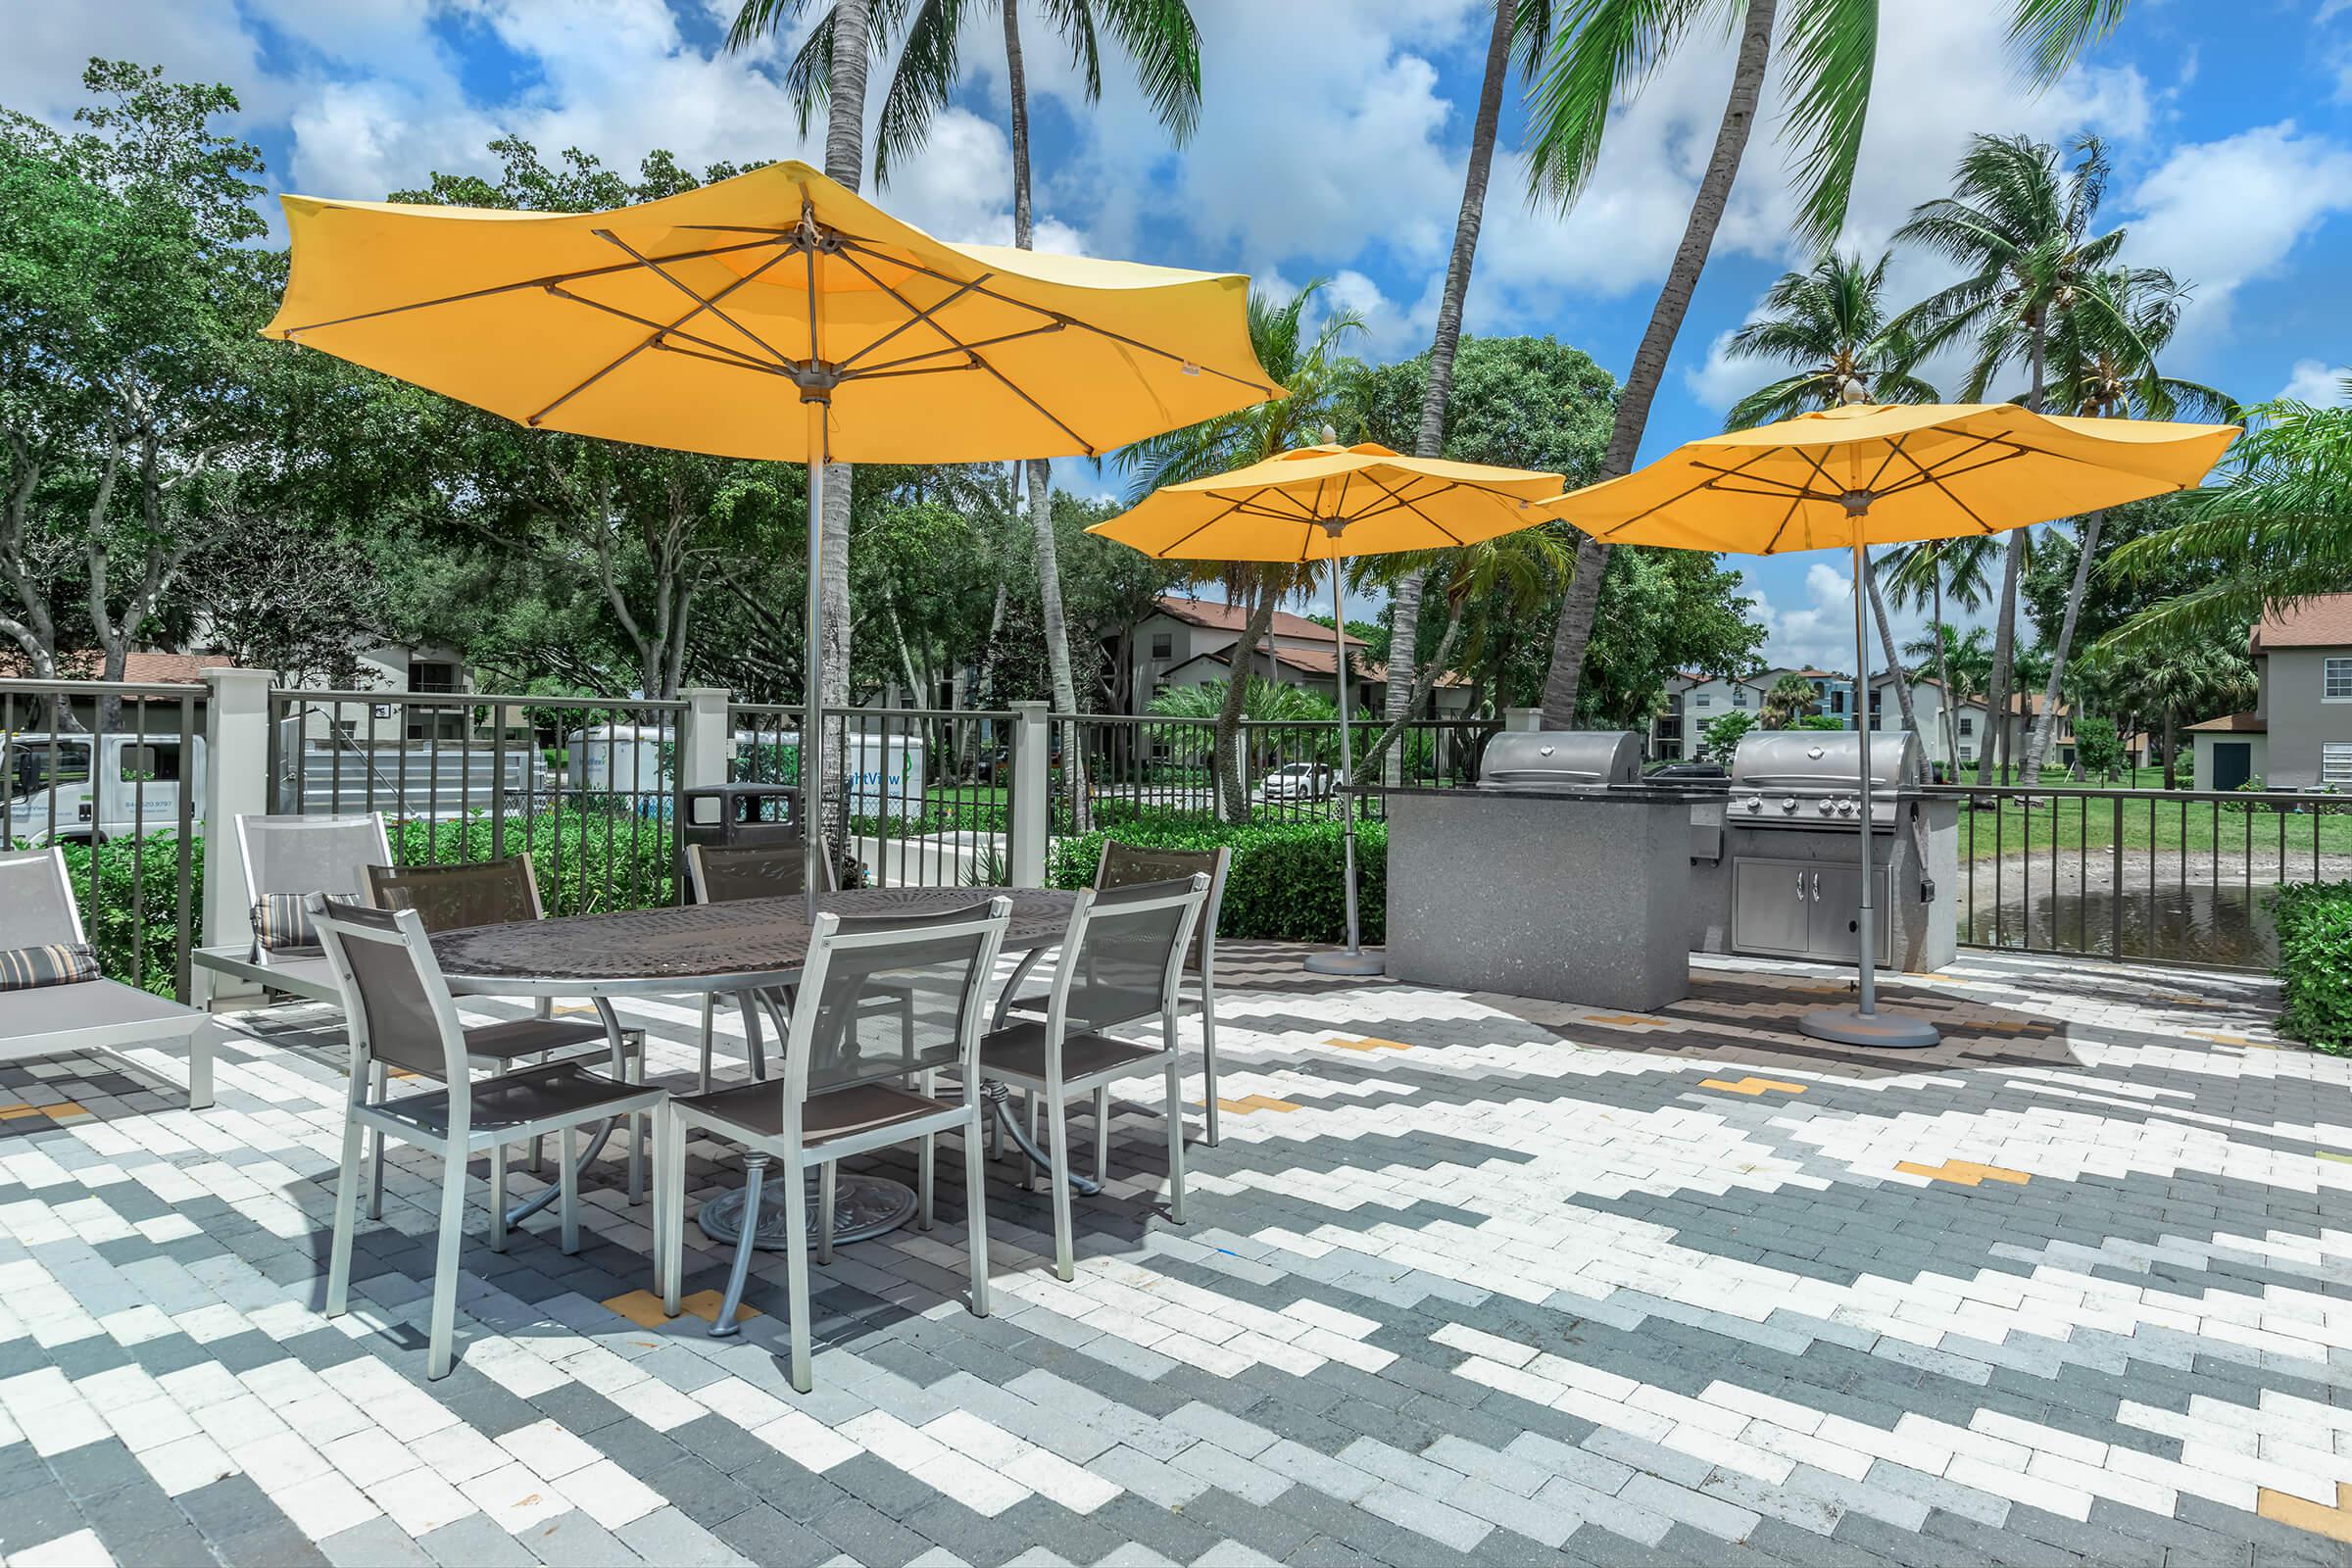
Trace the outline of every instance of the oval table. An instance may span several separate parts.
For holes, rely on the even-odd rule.
[[[760,1061],[760,1027],[753,998],[763,990],[798,984],[811,941],[806,900],[789,897],[553,918],[443,932],[429,939],[448,985],[457,996],[588,997],[613,1039],[620,1028],[612,1004],[621,997],[734,995],[743,1001],[749,1060]],[[924,913],[958,908],[1003,895],[1013,903],[1002,952],[1020,956],[1000,1003],[998,1016],[1032,965],[1064,937],[1077,895],[1063,890],[982,887],[862,889],[820,895],[817,908],[846,916]],[[836,1182],[835,1240],[847,1242],[885,1233],[912,1216],[916,1196],[905,1184],[877,1177],[842,1177]],[[739,1188],[708,1201],[697,1221],[713,1242],[732,1243],[740,1236],[743,1191]],[[783,1245],[779,1212],[775,1237],[763,1226],[754,1245],[778,1250]],[[590,1145],[589,1159],[602,1148],[602,1135]],[[633,1172],[641,1154],[632,1147]]]

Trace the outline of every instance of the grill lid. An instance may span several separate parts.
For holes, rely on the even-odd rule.
[[[1479,783],[1484,787],[1603,787],[1637,782],[1640,763],[1639,737],[1632,731],[1504,731],[1490,738],[1482,760]]]
[[[1730,770],[1733,790],[1795,792],[1847,791],[1859,790],[1861,734],[1849,731],[1786,731],[1750,733],[1740,739]],[[1893,791],[1918,785],[1924,778],[1922,749],[1915,733],[1889,730],[1870,737],[1873,791]]]

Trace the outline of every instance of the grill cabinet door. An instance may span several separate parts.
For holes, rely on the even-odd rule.
[[[1812,903],[1809,887],[1810,864],[1803,862],[1741,857],[1735,861],[1731,944],[1734,951],[1790,956],[1807,956]]]
[[[1808,956],[1857,961],[1860,952],[1858,924],[1861,879],[1858,864],[1817,863],[1811,870],[1818,881],[1809,880],[1809,921],[1805,947]],[[1878,954],[1877,962],[1886,963],[1889,937],[1886,893],[1886,868],[1875,862],[1872,871]]]

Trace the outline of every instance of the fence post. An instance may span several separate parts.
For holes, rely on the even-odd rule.
[[[694,687],[681,690],[680,695],[687,705],[678,761],[681,788],[710,787],[728,783],[731,732],[728,714],[730,693],[724,688]]]
[[[1502,709],[1502,730],[1513,732],[1533,732],[1544,728],[1542,716],[1543,710],[1539,707],[1515,707]]]
[[[1008,803],[1006,861],[1010,884],[1016,887],[1044,886],[1051,813],[1050,790],[1051,729],[1048,706],[1045,702],[1017,702],[1011,705],[1013,715],[1008,756],[1012,794]]]
[[[270,671],[221,667],[200,672],[207,686],[205,790],[201,828],[205,846],[202,928],[204,946],[238,946],[251,941],[251,898],[237,847],[235,821],[240,815],[269,813],[273,806],[269,770]],[[260,1004],[261,992],[209,970],[202,970],[201,1004],[220,1009]]]

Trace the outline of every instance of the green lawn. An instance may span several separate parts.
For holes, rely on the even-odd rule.
[[[2150,788],[2122,800],[2120,828],[2122,848],[2202,856],[2210,866],[2216,854],[2225,863],[2247,854],[2277,856],[2283,846],[2290,871],[2299,858],[2307,865],[2315,847],[2321,855],[2352,855],[2352,815],[2343,814],[2348,808],[2285,808],[2192,800]],[[2048,797],[2029,812],[2015,798],[2001,801],[1998,810],[1963,808],[1960,814],[1961,859],[1982,859],[2028,851],[2046,854],[2054,842],[2061,851],[2112,851],[2119,839],[2118,806],[2113,799]]]

